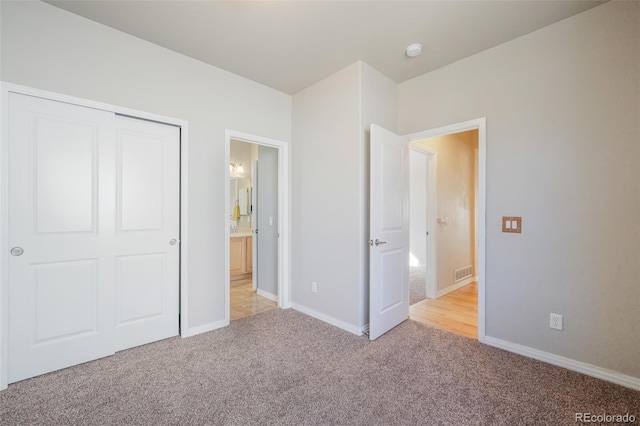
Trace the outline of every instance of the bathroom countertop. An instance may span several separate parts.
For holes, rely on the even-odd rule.
[[[230,232],[230,238],[251,237],[252,235],[252,231],[250,230],[245,231],[243,230],[244,231],[234,232]]]

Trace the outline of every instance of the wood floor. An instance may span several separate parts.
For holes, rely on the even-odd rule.
[[[477,340],[477,283],[474,282],[437,299],[425,299],[411,306],[409,315],[410,319]],[[232,281],[230,294],[231,300],[230,319],[234,320],[277,308],[277,303],[258,295],[252,288],[252,279],[250,278]]]
[[[477,339],[477,320],[478,316],[477,303],[477,283],[473,282],[463,287],[445,295],[437,299],[425,299],[410,306],[409,318],[416,321],[470,338]]]
[[[277,308],[277,303],[264,297],[258,295],[252,288],[252,278],[231,281],[230,296],[230,320],[234,320],[266,311]]]

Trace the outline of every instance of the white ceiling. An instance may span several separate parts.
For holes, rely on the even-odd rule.
[[[47,1],[56,6],[290,94],[294,93],[359,60],[364,61],[399,83],[538,29],[603,3],[589,0],[513,1],[271,1],[66,1]],[[404,48],[415,41],[424,44],[423,55],[412,59],[405,56]]]

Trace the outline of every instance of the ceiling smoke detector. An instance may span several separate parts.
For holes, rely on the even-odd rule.
[[[421,54],[422,52],[422,48],[423,48],[422,44],[416,43],[412,44],[411,44],[406,47],[406,55],[409,57],[415,57]]]

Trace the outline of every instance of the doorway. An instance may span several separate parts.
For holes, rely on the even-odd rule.
[[[370,220],[369,297],[369,339],[373,340],[410,317],[409,291],[410,213],[410,170],[409,147],[411,142],[477,129],[477,175],[476,220],[477,316],[477,340],[485,343],[485,284],[486,186],[486,117],[437,128],[401,136],[372,123],[370,138]],[[434,239],[428,238],[428,247],[433,253]],[[391,237],[395,238],[392,244],[388,241]],[[395,235],[386,236],[390,232]],[[390,197],[394,200],[384,200]],[[469,268],[459,268],[463,271]]]
[[[226,234],[228,244],[226,252],[228,268],[226,272],[227,322],[277,308],[290,308],[288,276],[287,272],[288,262],[288,146],[282,142],[227,130],[227,148],[229,168],[226,203],[228,215]]]
[[[277,245],[278,225],[277,220],[278,200],[278,166],[277,149],[232,139],[230,143],[230,187],[231,223],[229,244],[230,252],[230,317],[231,321],[277,308]]]
[[[483,161],[485,148],[484,123],[482,119],[412,135],[411,150],[411,262],[410,286],[412,295],[410,314],[411,319],[482,341],[484,337],[484,286],[480,289],[484,251],[483,247],[484,223],[484,163],[480,162],[481,153]],[[416,289],[420,290],[420,297],[415,297]]]

